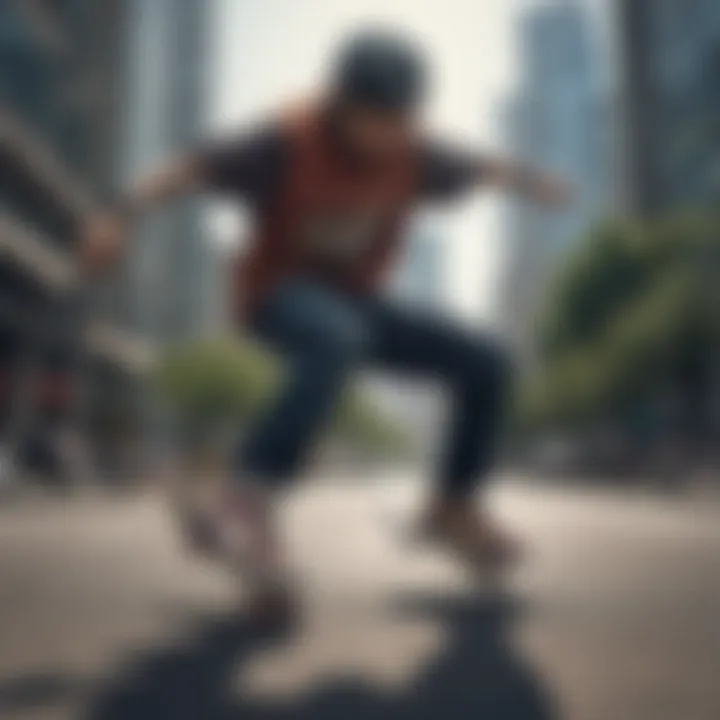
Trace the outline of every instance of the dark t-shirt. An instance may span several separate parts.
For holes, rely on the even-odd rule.
[[[290,126],[268,124],[234,139],[215,144],[200,151],[198,161],[205,180],[209,186],[243,202],[254,215],[253,241],[244,256],[238,259],[236,279],[236,302],[243,312],[254,307],[283,279],[299,273],[359,292],[370,292],[379,285],[398,245],[399,230],[403,217],[414,202],[452,199],[477,183],[482,171],[482,162],[477,156],[436,142],[424,142],[409,166],[406,158],[381,173],[360,173],[356,181],[348,181],[347,168],[327,170],[324,159],[327,141],[315,115],[307,125]]]
[[[279,189],[289,161],[288,140],[278,127],[267,125],[236,138],[214,144],[200,151],[199,158],[206,180],[213,188],[242,197],[253,209],[259,210],[267,206]],[[478,183],[482,172],[482,160],[478,155],[439,141],[427,140],[421,148],[420,173],[417,194],[418,201],[440,201],[453,199]]]

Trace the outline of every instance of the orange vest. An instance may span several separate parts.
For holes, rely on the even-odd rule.
[[[367,167],[353,163],[340,151],[318,109],[306,109],[290,113],[283,121],[289,148],[289,155],[283,180],[275,198],[259,215],[249,249],[236,265],[234,304],[240,318],[255,307],[280,283],[286,280],[306,276],[356,292],[372,292],[381,282],[398,248],[403,224],[413,199],[417,175],[417,154],[411,146],[392,161],[377,167]]]

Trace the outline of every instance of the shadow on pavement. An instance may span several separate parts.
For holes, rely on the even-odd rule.
[[[63,676],[50,673],[37,672],[8,680],[0,680],[0,718],[4,718],[12,713],[23,713],[55,706],[75,697],[85,689],[78,683]]]
[[[444,720],[484,718],[491,720],[553,720],[557,718],[546,690],[523,660],[514,652],[507,637],[518,609],[508,600],[484,601],[476,597],[456,598],[422,595],[401,596],[392,610],[402,614],[432,618],[444,624],[448,635],[446,648],[418,676],[406,692],[390,695],[359,679],[322,683],[292,702],[280,703],[253,701],[233,693],[233,681],[239,668],[255,651],[289,639],[261,637],[236,621],[218,620],[208,625],[190,644],[156,653],[136,662],[124,676],[112,681],[93,702],[86,716],[92,720],[224,720],[228,719],[341,720],[438,718]]]

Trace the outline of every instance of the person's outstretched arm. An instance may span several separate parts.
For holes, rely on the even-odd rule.
[[[568,203],[572,199],[573,189],[569,183],[559,176],[529,166],[500,159],[486,159],[481,160],[478,177],[480,184],[485,184],[509,190],[538,203],[551,206],[561,206]]]
[[[427,143],[423,153],[420,189],[421,195],[431,200],[451,199],[480,187],[495,187],[516,193],[534,202],[551,206],[562,206],[572,200],[573,190],[571,185],[558,176],[516,162],[484,156],[466,149],[438,143]]]
[[[124,195],[113,205],[85,219],[82,227],[80,241],[80,258],[84,269],[91,272],[105,269],[116,261],[123,248],[126,234],[130,231],[133,223],[147,211],[168,201],[194,192],[203,186],[205,173],[201,164],[196,156],[188,155],[171,159],[134,183]]]
[[[172,200],[206,189],[217,190],[259,206],[273,196],[284,170],[286,155],[284,136],[276,125],[269,123],[243,133],[236,137],[166,161],[136,182],[111,206],[85,219],[82,225],[80,241],[80,257],[83,267],[90,272],[103,270],[113,265],[122,253],[126,237],[132,229],[134,222],[147,212]]]

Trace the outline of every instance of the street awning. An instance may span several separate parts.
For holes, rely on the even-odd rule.
[[[30,177],[52,200],[60,208],[74,218],[79,218],[91,211],[95,204],[89,189],[59,160],[54,151],[28,129],[26,125],[5,108],[0,108],[0,147],[6,157]]]
[[[72,257],[38,232],[5,213],[0,215],[0,258],[15,264],[19,270],[31,276],[54,295],[48,302],[63,302],[72,298],[73,292],[82,290],[82,278]],[[154,352],[152,344],[108,322],[90,322],[83,330],[88,351],[123,367],[126,371],[134,373],[142,372],[153,362]],[[67,322],[58,322],[56,313],[47,313],[37,308],[29,307],[5,297],[0,305],[0,321],[4,318],[18,328],[26,328],[36,337],[43,337],[51,344],[69,340],[75,333],[74,325],[78,322],[70,309],[63,313]]]
[[[14,263],[23,272],[31,276],[44,287],[56,293],[70,292],[77,284],[80,278],[75,264],[68,254],[54,245],[50,240],[7,213],[1,213],[0,218],[0,257]]]

